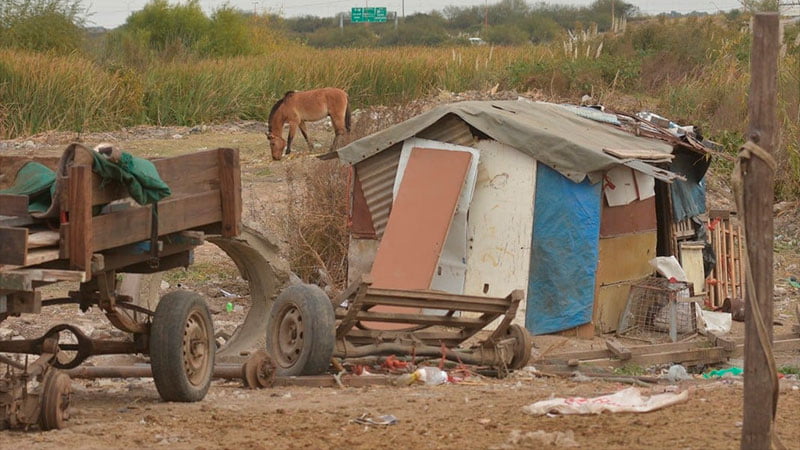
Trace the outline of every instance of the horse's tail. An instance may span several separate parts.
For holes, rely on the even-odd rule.
[[[346,129],[348,133],[351,131],[351,111],[349,105],[349,101],[346,106],[345,117],[345,123]]]

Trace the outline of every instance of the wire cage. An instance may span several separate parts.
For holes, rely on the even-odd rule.
[[[698,307],[696,300],[692,299],[688,282],[670,282],[667,278],[649,277],[634,283],[631,287],[626,306],[619,323],[617,330],[617,336],[623,336],[655,343],[669,340],[675,342],[697,333],[697,321]]]

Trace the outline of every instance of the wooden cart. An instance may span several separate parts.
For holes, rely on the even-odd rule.
[[[342,358],[359,358],[364,356],[397,354],[434,357],[441,356],[449,360],[494,368],[500,376],[526,365],[531,357],[532,340],[526,329],[512,322],[525,293],[518,289],[501,298],[450,294],[436,291],[383,289],[372,287],[370,276],[364,276],[360,283],[355,283],[331,301],[322,290],[312,285],[294,285],[284,290],[275,301],[267,327],[267,346],[279,375],[313,375],[326,370],[331,356]],[[488,336],[467,347],[462,345],[497,320],[496,326]],[[395,311],[375,311],[376,307],[401,308]],[[381,329],[381,324],[393,324],[395,329]]]
[[[59,211],[54,217],[38,219],[28,214],[28,196],[0,195],[0,321],[24,313],[39,313],[45,306],[74,303],[84,310],[98,306],[116,328],[132,334],[133,339],[122,341],[92,339],[70,324],[57,325],[37,339],[0,341],[0,352],[40,355],[34,363],[26,364],[0,355],[0,362],[14,369],[5,379],[0,378],[0,427],[28,427],[38,422],[43,429],[62,428],[68,413],[70,379],[59,369],[75,368],[92,355],[139,353],[150,355],[155,384],[162,398],[169,401],[197,401],[205,396],[211,380],[215,351],[214,333],[209,311],[202,296],[188,291],[173,291],[163,297],[154,311],[133,304],[130,298],[117,293],[117,272],[150,273],[188,266],[193,260],[193,249],[204,243],[207,234],[232,237],[240,233],[241,221],[241,182],[238,150],[225,148],[154,160],[154,165],[173,193],[155,204],[142,206],[131,202],[125,187],[119,183],[105,181],[92,171],[90,150],[74,143],[67,149],[59,167],[53,201]],[[39,287],[58,281],[80,282],[80,288],[63,298],[43,299]],[[38,376],[42,387],[38,392],[27,392],[27,381]],[[65,343],[63,333],[72,333],[77,344]]]

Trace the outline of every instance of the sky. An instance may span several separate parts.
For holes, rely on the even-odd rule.
[[[259,12],[277,13],[286,16],[315,15],[325,17],[330,17],[358,6],[376,6],[387,7],[388,11],[397,11],[400,15],[403,7],[406,15],[434,10],[440,10],[447,6],[465,6],[484,5],[486,0],[299,0],[199,0],[202,7],[208,12],[227,3],[234,7],[249,10],[255,9]],[[94,25],[113,28],[124,23],[129,14],[140,9],[146,4],[148,0],[83,0],[83,5],[90,10],[89,22]],[[675,10],[679,12],[703,11],[711,13],[720,10],[727,10],[739,7],[739,0],[626,0],[639,7],[645,14],[656,14]],[[553,4],[588,5],[594,0],[563,0],[543,2]],[[541,0],[531,0],[529,4],[538,4]],[[498,0],[488,0],[490,4]]]

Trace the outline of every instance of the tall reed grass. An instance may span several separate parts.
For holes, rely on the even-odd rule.
[[[273,46],[268,54],[204,60],[186,56],[168,61],[151,60],[140,70],[112,69],[80,55],[58,56],[7,50],[0,51],[0,138],[18,137],[54,129],[77,131],[111,129],[134,124],[186,125],[234,119],[265,120],[272,103],[287,91],[334,85],[348,91],[354,107],[402,104],[443,91],[487,90],[499,84],[500,90],[535,91],[546,98],[576,102],[583,94],[591,94],[611,107],[623,110],[650,109],[679,122],[700,125],[707,136],[722,142],[732,153],[740,143],[747,124],[747,92],[749,84],[749,33],[746,28],[719,18],[658,21],[630,27],[619,36],[592,35],[578,51],[565,52],[563,43],[506,47],[429,47],[373,48],[321,50],[289,43]],[[790,38],[781,61],[779,103],[784,142],[778,156],[785,173],[779,175],[777,194],[782,198],[800,197],[800,41]]]
[[[126,71],[109,72],[83,57],[77,55],[57,56],[11,50],[0,50],[0,125],[0,137],[26,136],[47,130],[70,130],[79,132],[89,130],[110,129],[140,123],[146,118],[143,114],[143,89],[140,78]]]

